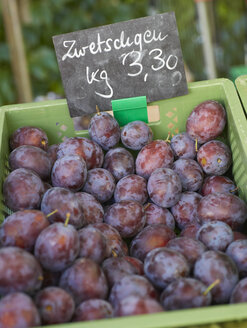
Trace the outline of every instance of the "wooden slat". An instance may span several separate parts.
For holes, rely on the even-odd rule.
[[[32,101],[32,97],[31,86],[26,59],[23,39],[20,21],[18,13],[18,8],[16,0],[1,0],[2,4],[2,14],[3,14],[5,30],[10,51],[11,60],[11,64],[12,68],[18,96],[18,102],[28,102]]]
[[[22,23],[27,24],[31,23],[32,19],[30,9],[30,1],[28,0],[18,0],[18,7],[20,18]]]

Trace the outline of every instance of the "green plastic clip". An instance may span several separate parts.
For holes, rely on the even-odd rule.
[[[123,126],[130,122],[138,120],[148,123],[148,119],[147,106],[146,96],[142,96],[138,97],[134,97],[115,100],[111,101],[114,116],[118,122],[120,126]]]

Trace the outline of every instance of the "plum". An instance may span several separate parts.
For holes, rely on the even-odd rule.
[[[179,158],[187,158],[194,159],[196,156],[196,152],[195,141],[191,139],[187,133],[185,132],[181,133],[180,133],[173,136],[171,140],[171,147],[174,153],[176,159]]]
[[[145,213],[143,207],[140,203],[133,201],[124,200],[114,204],[110,206],[107,210],[105,214],[104,221],[108,224],[112,225],[120,233],[121,237],[125,238],[129,238],[135,236],[138,232],[142,230],[144,226],[146,221],[145,217]]]
[[[43,212],[36,210],[21,210],[23,211],[18,211],[7,217],[4,221],[0,229],[0,244],[3,246],[16,246],[27,250],[32,251],[37,238],[43,229],[49,226],[49,222]]]
[[[101,168],[95,168],[88,171],[86,182],[83,188],[83,191],[92,194],[96,199],[102,203],[106,202],[106,201],[110,200],[114,193],[115,187],[115,180],[111,173],[105,169]]]
[[[71,294],[76,304],[77,305],[86,300],[95,298],[104,299],[108,296],[108,286],[106,278],[103,271],[97,263],[90,259],[86,258],[81,258],[76,260],[73,264],[62,273],[60,281],[59,286]]]
[[[77,322],[78,321],[87,321],[96,320],[100,319],[111,318],[114,316],[114,312],[112,307],[110,303],[104,300],[100,299],[91,299],[85,301],[78,305],[75,312],[73,319],[73,321]]]
[[[212,300],[211,293],[209,292],[205,294],[207,288],[201,281],[191,278],[179,278],[169,284],[161,294],[161,303],[165,310],[174,310],[192,308],[196,308],[210,305]]]
[[[62,271],[74,262],[79,253],[79,237],[77,232],[73,226],[65,224],[58,222],[60,223],[54,223],[42,231],[38,237],[36,241],[35,246],[34,253],[36,257],[45,269],[52,271]]]
[[[178,237],[173,239],[172,239],[167,243],[166,247],[173,250],[177,251],[183,255],[187,260],[192,269],[194,265],[197,260],[206,250],[206,246],[201,242],[197,240],[191,239],[193,238],[183,237]]]
[[[150,177],[151,173],[155,171],[158,168],[170,168],[174,160],[173,152],[170,145],[166,141],[162,140],[156,140],[151,142],[142,148],[138,154],[136,160],[136,173],[146,179]]]
[[[162,248],[157,248],[150,251],[147,255],[144,262],[144,272],[147,277],[156,288],[160,289],[164,289],[168,284],[177,279],[181,277],[185,277],[189,275],[190,268],[188,262],[182,254],[174,250],[170,249],[166,247],[160,247]]]
[[[86,163],[83,158],[77,155],[68,155],[61,158],[57,159],[53,166],[51,176],[52,185],[55,187],[60,187],[68,189],[75,192],[80,190],[83,186],[86,180],[87,174],[87,170]]]
[[[147,184],[146,180],[142,177],[135,174],[131,174],[124,177],[120,180],[118,182],[115,189],[114,194],[114,198],[116,202],[119,202],[125,200],[131,200],[136,201],[142,204],[143,204],[147,201],[148,195],[147,188]]]
[[[119,302],[115,309],[115,316],[121,316],[119,317],[127,316],[144,314],[162,312],[164,311],[162,307],[159,302],[153,299],[149,298],[144,298],[141,296],[133,295],[131,295],[127,297],[119,301]]]
[[[186,130],[190,137],[195,140],[197,139],[198,143],[202,144],[217,137],[223,132],[226,122],[226,112],[223,106],[219,103],[215,101],[211,100],[207,100],[197,105],[190,114],[187,120],[186,125]]]
[[[35,303],[39,311],[42,320],[44,324],[56,324],[69,322],[71,319],[75,310],[75,304],[73,299],[70,294],[69,294],[64,290],[58,287],[48,287],[38,292],[38,293],[35,297]]]
[[[134,163],[134,158],[130,152],[124,148],[120,147],[112,149],[111,149],[106,153],[104,161],[103,168],[107,169],[114,177],[116,181],[117,181],[126,176],[130,174],[133,174],[135,170]]]
[[[212,140],[202,145],[198,151],[197,156],[197,160],[200,165],[205,173],[209,175],[221,175],[225,174],[228,170],[232,162],[231,150],[230,149],[227,145],[220,141],[216,140]]]
[[[175,233],[168,226],[161,224],[158,224],[154,225],[150,225],[146,227],[137,235],[135,237],[132,241],[130,245],[130,252],[131,256],[135,257],[142,261],[144,261],[145,258],[148,252],[156,248],[163,247],[165,247],[170,240],[176,237]]]
[[[201,193],[204,197],[205,196],[211,193],[220,192],[220,193],[224,192],[228,192],[234,194],[236,194],[237,189],[236,186],[232,180],[227,177],[223,176],[208,176],[204,181],[201,189]]]
[[[146,217],[146,225],[159,224],[163,224],[167,225],[170,229],[174,230],[175,226],[175,221],[173,216],[169,210],[165,208],[163,208],[155,204],[149,203],[148,204],[144,206],[145,213]]]
[[[124,126],[121,132],[121,140],[124,146],[133,150],[139,150],[149,143],[153,140],[153,133],[150,127],[145,123],[141,121],[134,121],[129,123]]]
[[[179,175],[182,185],[184,191],[198,191],[201,187],[203,183],[204,174],[199,164],[194,160],[192,159],[182,158],[175,161],[172,166],[172,169]]]
[[[11,135],[10,140],[10,145],[11,149],[14,149],[23,145],[30,145],[41,148],[41,149],[46,150],[47,150],[48,146],[48,138],[46,133],[43,129],[35,127],[27,126],[25,126],[18,129]]]
[[[201,226],[198,222],[195,222],[192,224],[185,225],[187,226],[181,231],[180,236],[181,237],[187,237],[192,239],[196,239],[196,234],[198,230],[199,230]]]
[[[57,158],[60,158],[67,155],[76,155],[80,156],[85,160],[87,167],[88,170],[102,166],[104,160],[104,156],[103,152],[101,148],[98,144],[91,140],[83,137],[71,137],[73,138],[68,138],[63,142],[59,145],[57,152]]]
[[[126,256],[122,257],[126,260],[136,268],[138,276],[139,275],[144,275],[143,262],[140,260],[134,257],[128,256]]]
[[[19,168],[24,168],[32,170],[37,173],[42,180],[49,180],[51,172],[52,164],[51,160],[47,152],[40,148],[34,146],[28,145],[23,145],[13,150],[10,154],[9,159],[9,163],[11,170],[15,170]]]
[[[96,228],[91,226],[88,226],[78,231],[79,238],[80,242],[80,246],[79,257],[84,257],[89,258],[93,260],[97,263],[100,264],[107,257],[111,256],[111,250],[108,246],[106,238],[100,230]]]
[[[11,210],[15,211],[27,209],[38,209],[40,206],[41,200],[44,193],[44,186],[42,181],[37,174],[32,171],[28,169],[23,168],[19,168],[10,173],[5,180],[3,186],[3,192],[5,203]]]
[[[214,220],[222,221],[226,223],[234,230],[242,227],[247,218],[247,206],[244,201],[235,195],[228,193],[214,193],[203,197],[200,201],[198,205],[198,218],[201,224],[210,221],[216,221]]]
[[[202,242],[208,249],[221,251],[225,251],[227,247],[233,240],[233,232],[231,228],[225,223],[221,221],[212,221],[210,222],[204,223],[198,231],[196,236],[198,240]]]
[[[52,165],[53,167],[53,165],[57,159],[57,153],[59,145],[60,144],[54,144],[50,146],[49,146],[47,150],[47,153],[50,159]]]
[[[174,171],[168,168],[159,168],[154,171],[151,175],[148,181],[147,187],[148,193],[151,199],[156,205],[167,208],[174,206],[179,200],[181,196],[182,189],[182,185],[178,174]]]
[[[42,282],[43,278],[42,274],[42,270],[36,258],[30,253],[20,248],[16,247],[8,246],[10,247],[2,247],[0,250],[0,295],[5,295],[9,293],[16,292],[23,292],[31,294],[40,289]]]
[[[48,216],[50,223],[59,222],[65,222],[68,215],[71,217],[69,223],[78,229],[82,227],[85,223],[84,219],[83,210],[78,200],[74,195],[74,193],[64,188],[57,187],[53,187],[47,191],[44,195],[42,200],[41,207],[42,212]]]
[[[202,197],[200,194],[190,191],[192,192],[185,192],[181,194],[181,198],[180,199],[175,205],[171,207],[171,211],[175,220],[177,224],[180,229],[184,229],[186,226],[197,222],[197,208],[200,201]]]
[[[237,240],[232,242],[228,247],[226,251],[226,253],[235,263],[239,271],[240,277],[247,277],[247,241],[246,239],[244,240]]]
[[[110,150],[108,149],[112,148],[117,145],[120,139],[121,134],[119,125],[115,118],[109,114],[105,112],[100,112],[98,113],[92,117],[88,128],[88,132],[91,139],[98,144],[105,150]]]
[[[125,257],[112,257],[105,260],[102,265],[102,268],[106,276],[109,286],[110,287],[111,287],[116,283],[120,281],[123,277],[130,275],[135,275],[139,273],[139,268],[138,268],[133,264],[129,262],[131,261],[126,260]]]
[[[200,258],[196,261],[194,269],[194,277],[199,280],[203,282],[207,287],[216,282],[218,283],[211,289],[212,299],[213,304],[223,304],[229,302],[230,297],[233,289],[238,281],[238,270],[235,264],[229,256],[222,252],[210,250],[203,253]]]
[[[112,226],[106,223],[98,223],[91,225],[91,226],[96,228],[102,232],[106,239],[107,243],[107,248],[109,248],[113,256],[123,256],[128,254],[128,248],[127,246],[122,239],[118,231]]]
[[[0,300],[0,328],[23,328],[40,326],[41,322],[38,310],[32,300],[29,296],[21,292],[11,293],[11,294],[7,295]]]
[[[233,290],[231,295],[230,302],[231,303],[240,303],[247,302],[247,278],[240,280]]]
[[[75,195],[82,209],[84,218],[84,224],[86,225],[103,222],[104,212],[103,208],[99,201],[92,195],[88,193],[84,192],[76,192]]]
[[[157,293],[156,291],[150,282],[145,277],[137,275],[128,275],[124,277],[119,281],[114,284],[111,290],[109,298],[110,303],[115,307],[122,299],[131,295],[136,295],[145,298],[157,299]]]

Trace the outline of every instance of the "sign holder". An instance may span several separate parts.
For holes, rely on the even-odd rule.
[[[138,97],[125,98],[121,99],[113,100],[111,102],[114,116],[120,125],[121,126],[125,125],[130,122],[133,121],[139,120],[148,123],[148,118],[147,105],[146,96],[142,96]]]

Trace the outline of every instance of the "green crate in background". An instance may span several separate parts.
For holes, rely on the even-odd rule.
[[[239,66],[235,66],[231,67],[230,71],[229,72],[229,78],[234,82],[238,77],[242,75],[247,74],[247,66],[245,65],[241,65]]]
[[[244,109],[244,111],[247,117],[247,75],[243,75],[241,76],[240,76],[235,80],[235,84],[241,101]]]
[[[247,121],[233,83],[226,79],[213,80],[190,83],[188,95],[154,102],[149,105],[158,105],[160,110],[160,121],[150,124],[154,134],[154,139],[165,139],[169,133],[174,134],[185,131],[187,117],[196,105],[205,100],[217,100],[226,108],[228,122],[222,137],[231,147],[233,159],[233,165],[232,169],[233,177],[239,189],[239,196],[247,202],[247,175],[246,171],[247,161]],[[242,304],[214,306],[203,308],[159,313],[155,314],[103,320],[81,323],[55,325],[46,327],[75,328],[155,328],[190,327],[215,328],[242,328],[247,327],[247,303]],[[68,110],[66,100],[50,101],[17,105],[5,106],[0,109],[0,178],[2,184],[8,172],[9,136],[18,128],[25,125],[30,125],[42,128],[47,132],[50,144],[61,142],[66,137],[79,136],[88,137],[87,131],[74,131],[73,123]],[[0,222],[9,213],[3,203],[2,190],[0,196]]]

